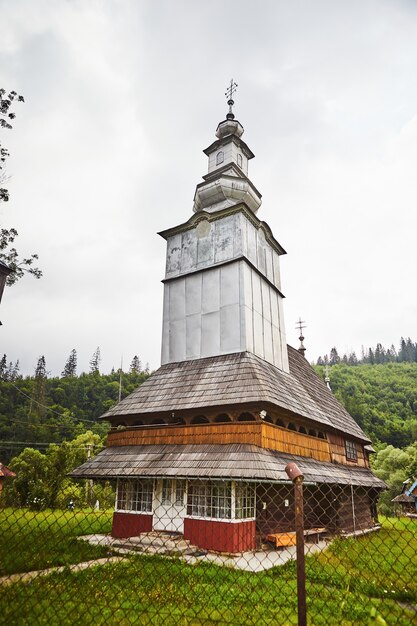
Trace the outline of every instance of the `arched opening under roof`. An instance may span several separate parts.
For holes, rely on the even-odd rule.
[[[317,432],[313,429],[309,429],[308,432],[309,435],[315,437],[317,437]]]
[[[132,426],[143,426],[144,424],[142,420],[137,420],[132,423]]]
[[[153,425],[166,425],[166,421],[161,418],[156,418],[150,423]]]
[[[318,438],[322,439],[326,439],[326,438],[323,432],[321,431],[319,431],[318,434]]]
[[[278,418],[275,423],[277,424],[275,425],[282,427],[282,428],[286,428],[286,426],[284,422],[281,418]]]
[[[256,421],[254,415],[248,412],[244,412],[238,416],[237,421],[242,422]]]
[[[263,421],[269,423],[273,423],[273,422],[272,418],[268,415],[266,415],[263,419]]]
[[[179,417],[175,417],[173,423],[175,425],[185,425],[186,423],[184,419],[185,418]]]
[[[193,424],[204,424],[209,423],[209,421],[207,417],[203,415],[201,415],[193,417],[190,423]]]
[[[297,428],[295,424],[293,423],[289,423],[288,425],[288,429],[293,431],[297,431]]]
[[[298,432],[303,434],[307,434],[307,431],[305,427],[304,426],[300,426],[298,430]]]
[[[232,421],[229,415],[225,414],[220,414],[216,416],[214,421],[217,423],[223,423],[230,422]]]

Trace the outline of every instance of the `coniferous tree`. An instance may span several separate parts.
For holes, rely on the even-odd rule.
[[[355,352],[352,352],[349,356],[348,360],[348,364],[353,366],[358,365],[358,360]]]
[[[337,351],[336,347],[333,347],[330,352],[330,356],[329,363],[331,365],[335,365],[339,363],[340,363],[340,358]]]
[[[70,353],[70,354],[65,365],[64,369],[60,375],[64,378],[69,378],[74,377],[76,376],[77,362],[77,353],[75,349],[73,349]]]
[[[130,365],[130,370],[128,370],[132,373],[134,372],[139,374],[142,370],[142,365],[140,359],[137,355],[135,355],[132,360],[132,361]]]
[[[6,380],[7,370],[7,358],[6,354],[4,354],[0,361],[0,379],[5,380]]]
[[[35,406],[33,407],[34,413],[38,415],[39,417],[43,417],[46,413],[45,405],[46,403],[46,385],[47,377],[46,364],[45,357],[42,355],[38,360],[37,365],[35,369],[35,375],[33,385],[33,399],[35,402]]]
[[[98,346],[95,352],[94,352],[90,361],[90,372],[93,373],[99,373],[100,364],[101,360],[100,348]]]

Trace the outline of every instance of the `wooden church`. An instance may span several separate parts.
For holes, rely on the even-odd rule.
[[[369,467],[370,441],[306,361],[302,342],[299,351],[286,344],[280,273],[280,256],[286,253],[267,224],[258,218],[261,195],[248,176],[248,165],[254,154],[242,138],[244,130],[232,111],[234,83],[228,90],[229,113],[216,129],[216,139],[204,152],[208,158],[208,171],[196,188],[192,218],[160,233],[167,243],[162,339],[162,365],[140,387],[101,417],[111,423],[105,450],[73,471],[72,477],[118,481],[112,532],[113,537],[133,537],[152,530],[179,533],[199,548],[232,553],[255,549],[269,534],[294,530],[294,507],[291,484],[283,468],[294,460],[305,476],[305,528],[324,527],[329,533],[370,528],[375,524],[377,496],[385,484],[373,475]]]

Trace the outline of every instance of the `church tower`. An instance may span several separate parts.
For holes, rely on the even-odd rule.
[[[347,530],[372,527],[377,495],[384,483],[372,475],[369,466],[369,440],[304,358],[303,323],[300,319],[300,347],[297,351],[286,344],[278,257],[285,253],[266,223],[257,218],[262,196],[249,178],[248,163],[255,156],[242,138],[244,129],[233,113],[233,94],[236,86],[232,81],[227,92],[229,111],[216,130],[216,140],[204,151],[208,158],[208,171],[196,188],[192,215],[186,222],[159,233],[167,242],[162,345],[162,364],[141,386],[101,416],[112,424],[104,450],[72,472],[72,476],[118,481],[111,536],[119,540],[156,531],[180,534],[193,546],[219,552],[254,551],[265,539],[294,531],[294,504],[291,500],[285,468],[289,462],[296,462],[310,486],[310,502],[305,504],[305,528],[328,527],[329,532]]]
[[[254,154],[242,139],[244,129],[233,113],[233,93],[236,86],[233,80],[227,92],[229,109],[225,120],[219,123],[216,132],[217,139],[204,151],[208,158],[208,172],[197,186],[194,197],[193,215],[187,222],[159,233],[167,242],[166,272],[164,281],[164,300],[162,346],[162,364],[240,352],[252,353],[288,373],[288,360],[283,313],[279,258],[285,251],[275,239],[268,225],[256,216],[261,203],[261,195],[248,176],[248,165]]]

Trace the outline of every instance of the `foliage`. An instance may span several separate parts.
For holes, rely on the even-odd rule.
[[[19,233],[13,228],[10,229],[0,228],[0,261],[3,261],[12,271],[7,278],[6,283],[8,285],[12,285],[27,273],[38,279],[42,277],[42,271],[38,268],[33,266],[35,260],[38,260],[38,254],[33,254],[26,258],[20,259],[19,254],[14,246],[10,247],[14,242]]]
[[[40,512],[26,509],[7,509],[0,509],[0,522],[2,530],[0,534],[0,575],[36,570],[53,566],[66,565],[101,557],[106,555],[106,549],[75,540],[75,536],[97,533],[109,533],[111,526],[112,511],[85,511],[79,512],[45,510]]]
[[[47,369],[42,357],[38,360],[36,376],[23,378],[17,374],[12,374],[15,368],[14,364],[7,365],[7,358],[5,354],[0,363],[1,378],[0,383],[0,460],[7,465],[12,456],[24,448],[35,444],[56,443],[71,439],[84,432],[86,427],[103,437],[108,432],[107,422],[100,422],[98,418],[118,401],[120,380],[120,372],[104,375],[97,372],[86,374],[48,378]],[[125,397],[140,385],[149,375],[143,372],[121,372],[121,397]]]
[[[97,497],[95,493],[90,493],[86,490],[76,490],[73,481],[67,477],[68,473],[87,460],[88,456],[97,454],[103,446],[100,436],[89,431],[78,436],[72,441],[49,445],[45,453],[27,447],[17,457],[13,458],[10,464],[10,469],[15,472],[16,477],[5,485],[2,495],[3,501],[8,505],[38,509],[55,508],[62,505],[66,506],[78,494],[75,503],[78,507],[88,505],[93,506]],[[72,494],[65,503],[65,494],[69,494],[72,489]]]
[[[18,583],[4,588],[0,597],[0,609],[6,621],[13,623],[19,610],[19,618],[37,623],[60,624],[168,624],[233,624],[241,626],[251,624],[297,624],[296,567],[294,561],[256,574],[203,562],[192,565],[176,559],[145,555],[131,555],[123,562],[88,569],[75,573],[67,571],[34,580],[30,584]],[[414,605],[417,600],[417,584],[416,561],[412,561],[417,549],[417,524],[411,521],[405,526],[386,519],[382,533],[356,539],[338,540],[326,551],[306,558],[308,623],[318,625],[394,624],[408,626],[415,621]]]
[[[417,342],[412,341],[410,337],[407,338],[401,337],[400,344],[398,351],[393,344],[387,349],[379,342],[375,348],[370,348],[366,349],[362,346],[362,353],[360,358],[357,357],[355,351],[340,357],[336,347],[331,348],[329,355],[320,356],[317,361],[317,365],[336,365],[339,363],[343,363],[351,365],[370,364],[379,364],[397,362],[417,362]]]
[[[400,362],[375,365],[365,364],[355,367],[342,363],[332,366],[329,373],[331,387],[333,392],[373,442],[390,444],[396,447],[403,447],[412,443],[417,437],[417,363]],[[316,366],[317,371],[321,377],[325,377],[325,368],[321,366]]]
[[[61,374],[62,378],[72,377],[76,376],[77,362],[77,353],[75,349],[73,349],[70,354],[65,365],[64,369]]]
[[[0,260],[7,264],[12,271],[7,278],[7,284],[12,285],[23,276],[25,272],[30,274],[37,278],[42,277],[42,271],[38,268],[33,266],[34,261],[38,259],[38,254],[33,254],[26,258],[20,259],[16,248],[12,245],[19,233],[13,228],[8,229],[4,228],[0,228]],[[24,102],[23,96],[19,95],[14,90],[7,94],[4,89],[0,89],[0,129],[12,129],[11,120],[15,119],[16,115],[13,111],[13,105],[17,102]],[[6,181],[5,170],[5,163],[10,154],[0,141],[0,185]],[[3,187],[0,187],[0,201],[8,202],[9,198],[9,190]]]
[[[100,348],[98,346],[96,350],[93,354],[90,361],[90,372],[98,375],[100,366],[101,358]]]
[[[417,479],[417,442],[415,442],[404,449],[399,449],[390,445],[380,449],[373,463],[373,470],[377,476],[386,482],[389,487],[387,491],[382,492],[379,498],[379,511],[383,514],[391,514],[396,511],[401,510],[399,506],[392,502],[393,498],[402,492],[403,482],[408,479]]]

